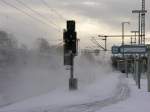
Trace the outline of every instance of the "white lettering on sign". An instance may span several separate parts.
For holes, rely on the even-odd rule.
[[[122,47],[120,50],[121,53],[124,53],[122,52],[127,53],[146,53],[146,47],[124,47],[124,50]]]

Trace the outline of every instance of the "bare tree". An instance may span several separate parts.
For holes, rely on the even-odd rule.
[[[38,50],[41,52],[48,52],[50,50],[50,46],[48,41],[44,38],[39,38],[38,41]]]
[[[13,37],[13,36],[8,34],[8,33],[4,31],[0,31],[0,65],[8,65],[13,64],[16,59],[15,57],[17,48],[17,42]]]

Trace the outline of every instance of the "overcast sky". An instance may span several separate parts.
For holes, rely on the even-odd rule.
[[[130,21],[132,25],[126,25],[125,28],[127,34],[132,30],[137,30],[138,26],[137,24],[138,18],[138,14],[132,14],[132,10],[137,9],[141,9],[141,0],[20,0],[25,4],[32,9],[37,12],[36,14],[32,12],[27,8],[22,5],[15,0],[0,0],[0,29],[9,31],[11,33],[21,41],[21,42],[31,44],[36,38],[43,37],[49,39],[50,43],[56,44],[60,41],[54,41],[58,39],[62,39],[62,32],[65,27],[65,19],[72,19],[76,20],[78,36],[81,40],[80,42],[82,46],[87,46],[92,46],[92,44],[89,45],[90,37],[92,36],[96,36],[99,34],[111,35],[112,34],[121,34],[121,22],[126,21]],[[150,17],[149,13],[150,7],[150,1],[146,0],[146,8],[148,11],[146,18],[146,31],[149,38],[150,30]],[[27,16],[2,2],[5,1],[14,6],[22,10],[32,16],[32,17]],[[110,39],[109,43],[115,44],[117,40]],[[119,38],[119,42],[121,42]],[[128,42],[129,40],[125,41]]]

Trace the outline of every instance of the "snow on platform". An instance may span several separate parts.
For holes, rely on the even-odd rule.
[[[139,90],[135,84],[136,83],[132,80],[134,79],[129,79],[128,81],[130,89],[131,90],[130,97],[124,101],[117,103],[119,104],[112,105],[108,107],[106,107],[98,111],[95,112],[150,112],[150,93],[148,92],[147,91],[147,83],[146,79],[143,79],[142,82],[142,89]]]

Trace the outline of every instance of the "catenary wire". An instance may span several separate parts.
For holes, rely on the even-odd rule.
[[[47,20],[47,18],[39,13],[39,12],[36,11],[23,2],[20,0],[15,0],[15,1],[24,6],[24,7],[28,9],[37,15],[41,18],[43,18],[46,22]],[[50,21],[47,22],[51,24],[55,27],[57,27],[57,24],[54,23]]]
[[[41,23],[49,26],[50,25],[45,22],[31,15],[25,11],[13,5],[8,2],[4,1],[6,0],[2,0],[0,1],[7,5],[17,10],[27,16],[33,19],[34,20],[35,20]],[[51,26],[59,32],[60,32],[60,30],[56,28],[51,25]]]

